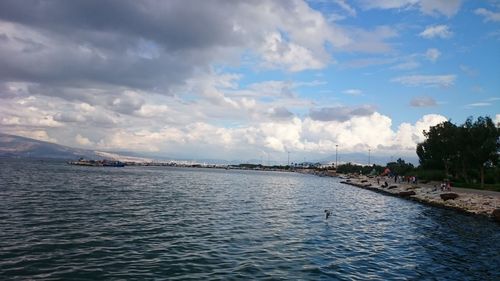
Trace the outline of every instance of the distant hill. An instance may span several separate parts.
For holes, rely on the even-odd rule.
[[[122,161],[143,162],[149,162],[154,160],[158,161],[169,161],[171,158],[122,151],[118,152],[108,152],[80,149],[56,144],[24,137],[0,133],[0,157],[33,158],[77,159],[81,157],[88,159],[109,159]],[[252,163],[262,163],[262,159],[255,159],[243,161],[237,160],[230,161],[219,159],[176,159],[182,161],[212,164],[229,164]],[[339,164],[348,162],[365,164],[369,161],[367,153],[339,153],[338,158]],[[385,156],[372,155],[370,161],[372,163],[384,165],[391,160],[390,156]],[[317,159],[311,162],[330,163],[335,163],[335,154],[321,159]],[[401,157],[407,162],[413,163],[414,165],[418,165],[418,157]],[[397,160],[398,156],[394,156],[393,161]],[[277,162],[270,161],[273,166]]]
[[[45,158],[68,159],[76,159],[82,157],[89,159],[102,159],[103,157],[99,156],[94,151],[69,147],[56,144],[24,137],[0,133],[0,157],[34,158]]]

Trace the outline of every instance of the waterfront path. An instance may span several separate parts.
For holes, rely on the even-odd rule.
[[[492,216],[493,211],[500,208],[500,192],[484,190],[479,190],[464,188],[458,188],[452,187],[451,191],[440,191],[440,182],[433,182],[422,184],[395,183],[393,179],[384,177],[380,178],[380,183],[377,183],[377,179],[364,176],[342,176],[346,179],[343,183],[390,195],[402,197],[412,200],[418,201],[422,203],[462,211],[468,213],[482,215],[490,217]],[[451,193],[456,194],[458,198],[444,200],[442,195]],[[388,187],[383,187],[384,182],[388,183]]]

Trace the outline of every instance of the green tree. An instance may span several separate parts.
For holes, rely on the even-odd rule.
[[[464,153],[466,160],[473,166],[479,169],[480,172],[481,188],[484,188],[484,173],[486,167],[493,167],[497,165],[499,160],[500,144],[500,128],[497,128],[490,117],[480,117],[474,122],[472,122],[472,118],[468,118],[461,129],[464,131],[464,135],[468,136],[468,138],[464,140],[466,147]]]
[[[413,164],[410,163],[406,163],[403,159],[399,158],[396,162],[391,162],[387,163],[387,168],[388,168],[394,173],[398,175],[406,175],[410,173],[414,170],[414,168]]]
[[[457,126],[448,121],[446,121],[430,128],[429,131],[424,131],[424,135],[426,139],[424,142],[417,145],[417,154],[419,158],[420,165],[424,168],[429,169],[444,169],[446,174],[449,174],[453,161],[457,161],[458,154],[457,153],[457,142],[458,130]]]
[[[471,116],[462,125],[457,126],[448,121],[432,127],[427,131],[423,131],[427,139],[422,143],[418,144],[416,152],[419,157],[421,168],[425,169],[444,170],[446,175],[452,175],[454,178],[461,179],[468,183],[470,178],[475,178],[480,177],[482,189],[484,187],[485,173],[485,169],[494,168],[498,165],[500,148],[500,128],[495,126],[490,117],[479,117],[475,122]]]

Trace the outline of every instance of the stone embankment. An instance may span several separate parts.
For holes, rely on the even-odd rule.
[[[344,176],[341,182],[350,185],[389,195],[400,197],[416,201],[429,205],[451,209],[471,214],[486,216],[500,223],[500,193],[492,192],[489,194],[474,193],[452,188],[451,191],[442,191],[438,183],[432,184],[420,184],[394,183],[394,179],[384,178],[380,178],[378,183],[376,178],[371,178],[363,176]]]

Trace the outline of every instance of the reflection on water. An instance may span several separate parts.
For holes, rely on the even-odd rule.
[[[500,264],[499,226],[488,221],[446,210],[437,209],[340,184],[336,179],[286,173],[145,167],[105,168],[71,166],[56,162],[24,162],[17,160],[0,160],[0,276],[10,279],[143,279],[164,278],[184,280],[256,279],[355,280],[380,279],[498,280]],[[325,221],[323,209],[333,210],[333,216]]]

